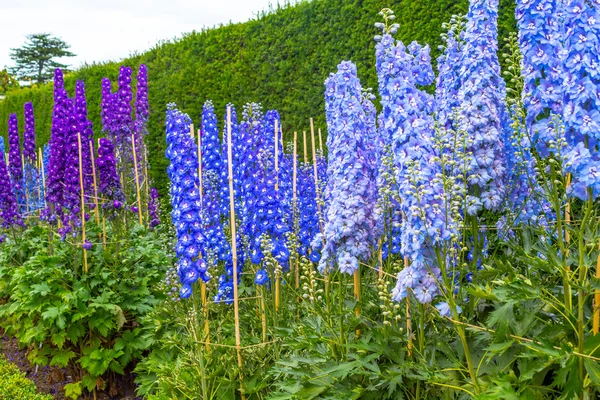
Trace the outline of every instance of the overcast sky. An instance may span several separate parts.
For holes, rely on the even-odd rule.
[[[19,47],[24,43],[26,34],[47,32],[59,37],[72,46],[70,50],[78,56],[63,60],[75,68],[84,63],[119,60],[128,56],[134,52],[142,52],[150,48],[159,41],[179,37],[182,33],[216,25],[221,23],[249,21],[258,11],[267,9],[269,4],[277,4],[277,0],[99,0],[0,0],[0,68],[13,65],[9,53],[11,48]]]

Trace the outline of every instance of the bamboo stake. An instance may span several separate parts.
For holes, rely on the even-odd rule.
[[[360,270],[360,266],[359,266],[354,273],[354,296],[357,303],[356,307],[355,312],[356,317],[359,317],[361,313],[360,304],[361,293]],[[361,330],[357,328],[356,333],[357,337],[361,335]]]
[[[308,155],[307,144],[306,131],[303,131],[304,152],[304,163],[307,164],[308,162]]]
[[[595,335],[599,333],[600,327],[600,290],[596,290],[594,296],[594,305],[593,310],[594,308],[593,321],[593,334]],[[600,278],[600,253],[597,258],[596,278]]]
[[[91,162],[92,167],[93,183],[94,194],[95,208],[95,212],[96,222],[99,226],[100,222],[99,205],[98,199],[97,178],[96,174],[95,165],[94,150],[92,141],[90,140],[89,142]]]
[[[406,295],[406,318],[407,318],[406,322],[407,328],[408,346],[408,356],[412,356],[413,345],[412,338],[412,327],[410,311],[410,295]],[[404,258],[404,268],[408,268],[408,258],[406,255]]]
[[[201,295],[204,321],[204,325],[206,341],[206,350],[210,352],[210,326],[208,316],[208,305],[206,292],[207,290],[206,284],[203,280],[201,283]],[[203,203],[203,196],[202,153],[202,146],[201,131],[199,128],[197,131],[197,146],[198,168],[198,185],[201,207]],[[193,127],[191,130],[192,137],[193,139]]]
[[[203,200],[203,178],[202,171],[203,173],[202,164],[202,160],[201,139],[201,131],[202,130],[198,129],[197,136],[197,143],[198,161],[198,165],[199,187],[199,192],[201,204],[202,204]]]
[[[322,137],[321,128],[318,129],[319,146],[320,151],[323,152],[323,144]]]
[[[84,272],[87,273],[88,272],[87,257],[87,251],[84,246],[86,241],[85,220],[85,203],[84,194],[83,171],[82,150],[81,133],[78,132],[78,139],[79,161],[79,169],[80,191],[81,213],[82,242],[82,246],[84,263]]]
[[[228,173],[230,200],[230,218],[232,242],[232,254],[234,293],[234,306],[235,334],[236,348],[238,363],[238,367],[240,371],[240,393],[243,400],[245,400],[245,396],[241,388],[243,379],[242,370],[242,363],[241,346],[239,312],[238,279],[237,254],[236,231],[234,197],[233,179],[232,156],[231,120],[231,107],[228,105],[227,112],[227,134],[228,156]]]
[[[297,211],[297,132],[294,132],[293,153],[293,179],[292,183],[293,187],[293,212],[294,224],[296,225]],[[298,258],[296,254],[295,265],[295,288],[298,289],[299,287],[299,271]],[[294,226],[296,232],[298,226]],[[299,302],[300,297],[296,298]]]
[[[140,225],[143,225],[142,209],[141,204],[141,198],[140,187],[138,167],[136,151],[135,137],[133,132],[131,136],[132,142],[132,149],[134,165],[136,190],[138,209],[138,213],[139,221]]]
[[[279,188],[278,181],[278,133],[279,127],[278,120],[275,120],[275,143],[274,147],[275,155],[275,177],[276,175],[275,184],[275,191],[278,191]],[[280,307],[280,282],[281,278],[277,268],[276,270],[275,277],[275,310],[278,311]]]
[[[315,140],[314,123],[313,118],[310,118],[311,140],[312,145],[313,161],[313,169],[314,175],[315,187],[317,210],[319,221],[319,227],[321,234],[323,234],[322,217],[319,195],[319,185],[316,154],[315,145]],[[327,292],[328,290],[329,283],[327,270],[325,268],[324,274],[326,290]]]
[[[45,173],[43,160],[43,156],[42,149],[40,148],[38,148],[38,152],[40,160],[41,168],[42,183],[44,190],[46,186],[45,183]],[[47,206],[45,192],[44,195],[44,204],[45,208]]]

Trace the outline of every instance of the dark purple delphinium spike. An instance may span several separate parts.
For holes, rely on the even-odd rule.
[[[2,217],[2,226],[8,228],[17,225],[23,226],[23,222],[18,210],[16,197],[12,189],[8,171],[3,154],[0,157],[0,217]]]
[[[58,216],[62,215],[62,210],[64,198],[64,194],[65,138],[69,123],[68,118],[69,100],[64,86],[63,75],[61,69],[56,69],[54,79],[54,104],[50,143],[50,152],[46,177],[46,198],[49,208],[44,212],[43,217],[51,222],[56,222]]]
[[[108,137],[114,140],[114,104],[115,96],[112,92],[111,85],[111,81],[107,78],[102,78],[102,96],[101,109],[102,129]]]
[[[146,65],[141,64],[139,68],[137,79],[137,87],[135,104],[136,126],[136,133],[143,134],[147,134],[146,125],[149,115],[148,92],[148,74]]]
[[[119,83],[119,87],[116,95],[114,106],[115,136],[114,143],[115,147],[119,153],[118,157],[122,163],[129,164],[132,158],[131,147],[131,136],[133,128],[132,113],[131,103],[133,98],[131,84],[131,79],[132,71],[130,67],[121,66],[118,79]]]
[[[35,124],[33,106],[31,102],[27,102],[24,106],[24,114],[25,124],[23,146],[23,154],[26,162],[30,162],[32,163],[36,161],[36,147],[35,143],[36,139],[35,130]]]
[[[96,161],[99,178],[99,193],[104,197],[113,201],[105,206],[111,206],[115,208],[121,208],[125,200],[120,181],[117,173],[114,152],[114,147],[111,141],[105,138],[101,138],[99,141],[98,157]]]
[[[85,87],[83,81],[77,81],[76,85],[75,112],[75,116],[77,125],[75,135],[81,133],[82,158],[83,170],[83,181],[86,195],[91,197],[93,190],[93,182],[92,165],[90,147],[90,143],[93,148],[93,135],[92,124],[87,117],[87,105],[85,95]]]
[[[81,210],[79,171],[79,157],[78,134],[79,125],[76,110],[76,103],[75,99],[69,99],[68,116],[68,124],[64,138],[64,157],[65,161],[64,170],[64,198],[63,207],[69,211],[68,219],[63,218],[65,225],[70,219],[76,227],[77,226]]]
[[[148,210],[150,219],[150,228],[153,229],[160,224],[159,207],[158,194],[158,190],[155,188],[151,188],[150,193],[150,197],[148,206]]]
[[[146,179],[144,166],[147,161],[145,158],[146,153],[145,148],[144,138],[147,134],[147,124],[149,115],[148,94],[148,74],[146,65],[141,64],[137,76],[137,86],[135,104],[135,122],[134,127],[136,151],[139,178],[141,182]]]
[[[16,195],[18,204],[24,205],[25,201],[23,185],[23,171],[20,147],[20,139],[18,129],[18,122],[16,114],[10,114],[8,122],[9,152],[9,169],[12,186]]]

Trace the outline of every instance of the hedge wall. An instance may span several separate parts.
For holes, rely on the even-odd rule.
[[[436,57],[442,23],[449,20],[452,14],[466,13],[468,0],[313,0],[285,6],[260,14],[255,20],[187,34],[175,42],[165,42],[144,53],[120,62],[86,66],[65,77],[66,86],[73,95],[76,79],[84,80],[86,84],[89,112],[96,134],[100,134],[100,119],[101,77],[108,77],[115,83],[121,63],[136,68],[141,63],[147,64],[149,72],[149,96],[151,111],[148,142],[153,179],[163,196],[167,193],[165,146],[163,122],[167,103],[174,102],[198,123],[204,101],[211,98],[222,119],[226,103],[232,102],[239,107],[250,101],[262,102],[265,109],[276,108],[281,112],[284,132],[288,139],[293,130],[306,130],[309,117],[314,116],[317,126],[324,126],[323,81],[342,59],[356,62],[363,87],[377,87],[374,65],[374,43],[372,38],[378,32],[372,25],[379,20],[378,11],[386,6],[395,10],[400,28],[397,37],[406,42],[414,40],[430,44]],[[52,86],[47,85],[39,88],[18,90],[10,93],[0,105],[0,135],[6,136],[8,113],[18,112],[22,123],[22,104],[33,100],[37,127],[38,145],[47,142],[51,126]],[[514,0],[500,0],[500,37],[515,29]]]

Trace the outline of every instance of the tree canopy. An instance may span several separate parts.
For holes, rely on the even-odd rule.
[[[59,38],[55,37],[48,33],[39,33],[27,35],[27,41],[22,47],[11,49],[10,57],[15,62],[15,66],[9,69],[19,80],[32,81],[39,83],[44,83],[52,79],[55,68],[67,69],[68,65],[60,63],[54,59],[65,57],[71,57],[76,55],[68,50],[71,47],[66,42]]]

